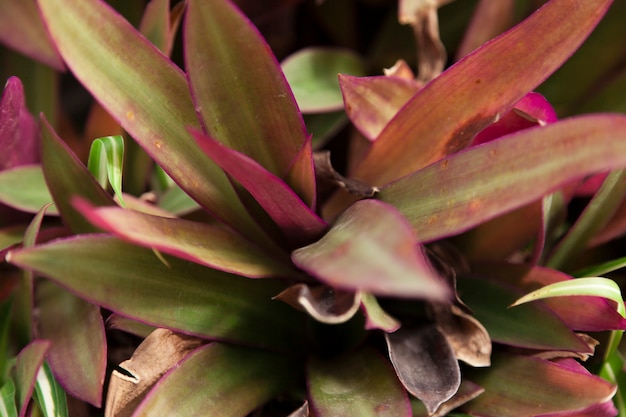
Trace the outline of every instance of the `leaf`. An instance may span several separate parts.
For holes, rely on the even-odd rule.
[[[42,0],[39,6],[47,26],[63,58],[76,77],[103,106],[179,185],[204,207],[221,220],[261,242],[268,240],[245,211],[224,173],[207,157],[200,151],[187,131],[188,126],[199,126],[184,74],[103,1],[60,0]],[[78,32],[83,42],[75,42]]]
[[[291,357],[247,348],[214,343],[199,348],[163,377],[142,403],[133,415],[137,417],[159,415],[217,415],[227,417],[234,417],[247,415],[270,399],[293,386],[298,373]]]
[[[289,265],[289,259],[270,248],[260,248],[220,223],[208,224],[173,218],[167,218],[114,207],[94,207],[83,200],[74,200],[74,206],[94,225],[132,243],[164,252],[203,265],[224,271],[250,277],[288,276],[295,272]]]
[[[476,133],[495,120],[515,103],[544,80],[566,60],[584,40],[600,19],[610,4],[611,0],[598,0],[581,3],[576,0],[552,0],[514,28],[470,54],[432,81],[409,101],[383,131],[352,175],[373,185],[381,186],[421,168],[465,147]],[[563,19],[565,13],[569,18]]]
[[[391,361],[401,382],[408,391],[422,401],[430,414],[436,412],[440,405],[451,398],[458,391],[461,381],[461,377],[459,365],[450,346],[442,333],[433,324],[416,327],[405,326],[393,333],[386,333],[385,336]]]
[[[116,205],[114,201],[100,186],[82,163],[66,144],[59,138],[46,120],[42,118],[42,168],[49,191],[64,222],[73,232],[78,233],[94,232],[99,230],[88,222],[71,204],[70,198],[77,195],[87,200],[92,204],[99,206]]]
[[[99,308],[75,296],[51,281],[38,282],[35,293],[35,303],[38,313],[35,319],[36,333],[39,337],[49,340],[53,343],[47,353],[46,359],[57,379],[69,394],[97,407],[101,407],[102,391],[106,372],[107,358],[107,349],[104,325]]]
[[[4,86],[0,103],[0,145],[4,151],[0,155],[0,171],[22,165],[38,163],[39,159],[39,152],[36,122],[27,109],[23,85],[18,77],[10,77]],[[29,5],[29,1],[20,2],[5,0],[0,5],[0,39],[7,26],[1,24],[5,17],[2,9],[11,8],[20,4]]]
[[[428,241],[459,233],[509,211],[536,200],[561,186],[570,180],[580,178],[585,175],[626,165],[626,117],[615,115],[593,115],[578,117],[541,127],[531,128],[453,155],[384,187],[377,196],[382,200],[394,205],[411,222],[421,242]]]
[[[387,361],[376,352],[369,349],[362,349],[334,358],[311,358],[307,365],[308,387],[311,407],[317,417],[347,417],[358,416],[362,417],[379,416],[407,417],[411,415],[407,395]]]
[[[418,92],[422,85],[414,80],[397,77],[386,76],[358,77],[340,74],[339,83],[345,104],[346,112],[351,121],[363,135],[372,141],[376,139],[401,108]]]
[[[55,379],[48,365],[44,362],[37,375],[34,398],[43,414],[44,417],[68,417],[69,414],[67,405],[66,394]]]
[[[470,417],[465,415],[461,415],[456,413],[450,415],[449,413],[482,394],[485,390],[483,388],[470,381],[463,379],[458,391],[452,398],[441,405],[436,412],[432,414],[427,411],[425,405],[420,401],[416,399],[412,403],[413,417],[442,417],[446,416],[455,417]]]
[[[493,342],[530,349],[547,350],[559,350],[577,352],[592,353],[589,347],[580,339],[553,313],[547,308],[540,304],[532,304],[521,306],[517,309],[507,308],[520,296],[519,291],[498,282],[485,279],[462,278],[457,281],[459,295],[472,311],[480,323],[485,326]]]
[[[379,329],[389,333],[394,332],[400,328],[401,324],[399,321],[384,311],[379,304],[375,296],[367,293],[361,293],[361,306],[364,312],[366,319],[366,330]]]
[[[354,76],[361,76],[365,74],[365,65],[362,58],[350,50],[337,48],[323,47],[310,47],[300,50],[288,56],[281,63],[282,69],[296,99],[298,106],[303,113],[322,113],[340,110],[344,108],[344,103],[337,79],[338,74],[348,74]]]
[[[50,341],[39,340],[35,340],[21,350],[17,357],[14,370],[15,374],[16,401],[20,417],[24,417],[33,392],[38,371],[44,360],[44,356],[50,345]]]
[[[30,213],[35,213],[47,204],[52,203],[52,198],[46,185],[42,171],[41,166],[37,165],[26,165],[6,170],[0,172],[0,202],[19,210]],[[47,213],[54,215],[58,214],[55,208],[50,208]]]
[[[131,358],[119,364],[118,369],[113,370],[107,396],[105,411],[105,416],[130,417],[141,402],[162,376],[181,361],[195,349],[201,345],[201,339],[189,336],[181,335],[165,329],[156,329],[138,346]]]
[[[0,41],[23,54],[46,64],[57,70],[63,70],[64,66],[61,58],[58,53],[43,24],[37,9],[37,2],[33,0],[5,0],[0,3]]]
[[[15,386],[12,379],[8,378],[0,387],[0,415],[8,417],[18,417],[18,412],[16,406],[15,392],[16,394]]]
[[[227,0],[217,0],[209,2],[192,0],[188,2],[188,10],[184,27],[186,68],[197,111],[207,134],[227,146],[253,159],[274,175],[283,178],[289,170],[295,157],[308,139],[303,120],[288,84],[270,48],[247,18]],[[314,187],[314,174],[312,164],[308,163],[308,176],[298,177],[299,183],[290,183],[291,188],[300,196],[310,195]]]
[[[110,184],[117,198],[123,207],[125,207],[122,191],[122,178],[124,159],[124,140],[122,136],[118,135],[114,136],[109,136],[95,139],[92,143],[90,150],[88,161],[88,170],[96,179],[99,184],[106,190],[108,185]]]
[[[326,235],[317,242],[292,252],[292,259],[296,265],[329,285],[348,290],[369,292],[376,295],[386,295],[445,300],[450,294],[450,290],[432,267],[422,250],[417,244],[417,240],[406,221],[392,206],[373,200],[364,200],[353,205],[340,217]]]
[[[174,9],[170,11],[170,0],[153,0],[146,5],[139,29],[155,46],[165,54],[169,56],[173,47],[176,32],[180,22],[185,5],[177,4]]]
[[[146,323],[208,338],[235,341],[252,345],[285,349],[301,343],[303,317],[284,304],[271,301],[272,297],[283,289],[282,284],[271,280],[252,280],[224,273],[174,258],[167,257],[168,267],[158,260],[150,249],[137,247],[107,236],[90,235],[59,240],[31,249],[13,252],[8,255],[8,261],[21,267],[35,270],[84,298],[120,314]],[[66,262],[69,256],[74,260],[70,263]]]
[[[462,407],[463,411],[473,415],[489,417],[516,417],[542,415],[550,413],[580,411],[594,405],[608,401],[614,395],[616,387],[594,375],[589,374],[581,365],[574,367],[526,356],[508,355],[498,355],[494,360],[491,368],[484,370],[474,369],[466,376],[485,388],[485,392],[474,400]]]
[[[148,337],[156,328],[152,326],[128,318],[116,313],[112,313],[106,320],[106,325],[108,329],[114,329],[122,331],[144,338]]]
[[[291,286],[273,298],[282,301],[301,311],[305,311],[315,319],[320,322],[328,324],[337,324],[344,323],[351,319],[358,310],[360,302],[360,294],[338,290],[322,285],[312,286],[314,285],[296,284]]]
[[[294,245],[300,245],[305,244],[319,237],[329,225],[314,213],[282,180],[267,170],[257,162],[243,154],[230,149],[209,137],[194,130],[193,134],[202,150],[249,192],[279,227],[286,238]]]

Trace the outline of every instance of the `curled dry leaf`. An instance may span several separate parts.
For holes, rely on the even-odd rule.
[[[454,352],[457,359],[463,361],[472,366],[479,367],[485,367],[490,365],[490,359],[492,347],[491,340],[487,331],[483,325],[472,316],[455,305],[439,303],[429,303],[429,309],[434,318],[439,329],[446,339]]]
[[[372,197],[379,191],[377,187],[372,187],[357,179],[350,179],[341,175],[333,168],[330,157],[330,151],[322,151],[313,153],[316,174],[321,180],[330,182],[352,194],[361,197]]]
[[[157,381],[173,366],[179,362],[203,342],[202,340],[194,337],[178,334],[166,329],[157,329],[148,336],[139,346],[131,358],[119,365],[121,371],[113,370],[106,400],[105,417],[125,417],[130,416]]]
[[[600,343],[599,341],[584,333],[576,333],[577,336],[591,349],[592,353],[582,352],[560,351],[553,351],[555,350],[540,352],[532,356],[542,359],[549,360],[568,358],[574,358],[583,361],[587,361],[590,357],[594,355],[595,349]]]
[[[328,286],[321,285],[311,286],[304,284],[296,284],[283,291],[274,298],[290,305],[299,310],[304,311],[320,322],[330,324],[339,324],[347,321],[354,316],[358,309],[361,301],[361,297],[359,293],[338,290]]]
[[[422,404],[413,406],[413,417],[443,417],[453,410],[476,398],[484,392],[484,388],[472,382],[465,379],[463,380],[459,389],[455,395],[449,400],[445,402],[438,408],[436,412],[431,414],[426,411]]]
[[[303,405],[293,412],[286,417],[309,417],[310,414],[309,409],[308,401],[305,401]]]
[[[401,382],[408,391],[422,401],[430,414],[435,413],[442,404],[451,398],[457,393],[461,382],[460,369],[451,347],[444,336],[435,325],[427,325],[412,327],[403,327],[393,333],[385,335],[391,361]]]

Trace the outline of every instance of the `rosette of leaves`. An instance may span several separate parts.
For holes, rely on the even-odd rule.
[[[541,285],[573,279],[564,273],[536,265],[547,250],[548,219],[541,209],[543,196],[569,191],[566,186],[587,175],[626,166],[626,116],[614,114],[581,116],[557,122],[546,118],[547,104],[532,105],[532,91],[567,59],[598,23],[611,1],[552,0],[511,30],[473,52],[421,88],[394,77],[341,79],[348,116],[370,141],[364,154],[354,155],[346,178],[332,170],[323,154],[316,154],[291,90],[269,47],[248,20],[228,0],[187,1],[183,26],[184,72],[103,1],[39,0],[39,8],[54,44],[72,73],[175,184],[167,191],[155,190],[155,205],[125,197],[127,208],[119,207],[42,118],[42,169],[56,208],[74,235],[10,252],[8,262],[51,280],[82,299],[113,312],[115,325],[139,332],[137,323],[157,328],[113,376],[107,400],[107,415],[213,415],[374,416],[444,415],[455,412],[484,416],[545,416],[614,415],[615,385],[592,374],[577,361],[593,354],[596,341],[576,331],[624,330],[625,322],[608,300],[581,295],[575,304],[560,299],[508,309],[517,298]],[[534,238],[535,246],[526,263],[467,267],[467,260],[478,260],[505,241],[499,260],[523,252]],[[201,208],[188,216],[166,205],[170,194],[187,195]],[[58,379],[80,393],[81,371]],[[483,144],[471,146],[473,138],[484,129],[494,129]],[[338,187],[328,198],[317,191],[321,183]],[[500,135],[493,122],[514,120]],[[398,91],[405,99],[384,98],[387,91]],[[470,239],[487,243],[472,253]],[[98,373],[87,373],[92,385],[101,383]],[[501,222],[494,239],[488,226]],[[521,130],[517,118],[532,122]],[[527,217],[529,228],[514,227]]]

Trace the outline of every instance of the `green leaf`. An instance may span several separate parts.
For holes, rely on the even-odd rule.
[[[92,143],[89,154],[87,167],[89,171],[95,178],[100,185],[106,190],[109,183],[123,208],[125,205],[122,194],[122,179],[124,160],[124,140],[122,136],[116,136],[109,136],[95,139]]]
[[[267,242],[267,238],[251,218],[239,200],[225,174],[207,157],[200,151],[187,131],[188,126],[199,127],[188,85],[183,72],[170,61],[145,39],[126,21],[105,3],[100,1],[64,0],[42,0],[39,6],[48,28],[64,60],[78,79],[122,126],[182,188],[213,214],[230,225],[262,242]],[[81,38],[82,42],[76,42],[77,37]]]
[[[385,416],[394,417],[411,416],[410,406],[406,392],[398,380],[389,363],[375,351],[368,349],[362,349],[342,356],[328,359],[316,358],[310,359],[307,365],[308,385],[311,405],[317,417],[350,417],[355,416],[364,417]]]
[[[9,332],[11,325],[11,315],[12,301],[10,298],[0,302],[0,386],[11,379],[8,378],[9,362],[9,349],[8,351],[9,344],[8,342]]]
[[[354,76],[360,76],[365,75],[365,64],[363,59],[351,50],[325,47],[309,47],[296,52],[283,60],[281,64],[282,68],[300,109],[304,113],[325,113],[343,109],[344,103],[338,81],[338,74],[346,74]]]
[[[598,276],[604,275],[609,273],[626,267],[626,257],[623,257],[609,261],[580,270],[575,272],[573,275],[577,277]]]
[[[0,414],[4,417],[18,417],[18,412],[16,406],[16,400],[15,395],[16,393],[15,386],[12,379],[7,379],[0,388]]]
[[[353,205],[337,219],[334,225],[322,239],[308,246],[298,249],[292,253],[292,259],[296,265],[329,285],[349,290],[369,292],[376,295],[389,295],[403,297],[417,297],[432,300],[446,300],[451,291],[430,264],[426,256],[417,244],[417,240],[409,225],[393,206],[374,200],[363,200]]]
[[[186,67],[196,107],[202,119],[206,133],[227,146],[252,158],[276,176],[284,178],[303,145],[310,146],[303,120],[288,84],[270,48],[247,18],[228,1],[222,0],[204,1],[190,0],[184,26]],[[289,184],[301,198],[310,195],[315,186],[313,166],[310,161],[307,177],[299,177],[300,182]]]
[[[433,80],[409,101],[383,131],[354,172],[354,176],[372,185],[381,186],[419,169],[467,146],[474,135],[507,111],[520,99],[543,81],[554,71],[577,49],[601,18],[610,4],[610,0],[581,1],[575,0],[552,0],[514,28],[470,54]]]
[[[226,417],[236,417],[245,416],[277,395],[293,387],[299,373],[293,359],[287,356],[274,354],[252,349],[214,343],[199,348],[182,361],[161,379],[133,414],[138,417],[160,415],[177,416],[206,415]]]
[[[38,373],[35,388],[34,398],[43,414],[44,417],[69,417],[66,397],[65,393],[54,377],[48,365],[44,362]]]
[[[492,142],[457,153],[397,181],[382,189],[378,195],[380,199],[396,206],[410,221],[421,241],[429,241],[459,233],[502,214],[536,200],[561,186],[570,180],[603,170],[626,166],[626,117],[618,115],[594,115],[578,117],[537,128],[527,129]]]
[[[182,216],[191,212],[198,210],[200,207],[197,202],[182,190],[178,185],[174,184],[167,188],[160,196],[158,200],[158,206],[163,209],[175,215]]]
[[[373,329],[379,329],[390,333],[399,329],[401,325],[399,321],[387,313],[379,304],[375,296],[367,293],[361,293],[361,303],[366,319],[366,329],[370,330]]]
[[[17,402],[17,407],[20,412],[20,416],[24,415],[25,408],[30,400],[34,389],[38,372],[44,360],[44,356],[50,345],[50,341],[36,340],[24,348],[17,356],[14,370],[15,374],[15,383]]]
[[[50,281],[38,282],[35,300],[39,314],[36,322],[37,333],[40,337],[51,341],[52,345],[46,355],[46,359],[58,380],[72,396],[92,404],[97,407],[101,406],[103,384],[105,379],[107,360],[107,351],[105,330],[99,307],[77,297],[55,283]]]
[[[302,314],[281,303],[270,299],[283,289],[283,285],[273,280],[252,280],[224,273],[174,258],[167,257],[168,267],[158,260],[151,250],[124,243],[112,237],[95,235],[63,239],[30,249],[13,252],[8,255],[9,261],[21,267],[35,270],[84,298],[125,316],[147,323],[205,337],[239,342],[259,346],[283,348],[300,344],[303,331]]]
[[[49,192],[40,165],[25,165],[6,170],[0,172],[0,202],[19,210],[31,213],[36,213],[45,205],[53,202],[52,197]],[[53,215],[59,214],[55,208],[50,208],[47,213]]]
[[[269,248],[260,248],[230,229],[221,224],[208,224],[173,218],[160,217],[114,207],[96,208],[81,200],[76,200],[75,205],[87,219],[97,226],[127,241],[146,247],[155,249],[206,266],[228,272],[249,277],[289,276],[295,274],[288,259],[284,254],[272,253]]]
[[[177,4],[174,9],[170,11],[170,0],[153,0],[146,5],[141,21],[139,29],[155,46],[165,54],[169,56],[173,47],[174,40],[178,26],[180,22],[185,5],[184,3]]]
[[[519,292],[498,282],[485,279],[462,278],[457,281],[459,295],[474,313],[475,317],[484,325],[493,341],[509,345],[531,349],[550,350],[561,350],[579,352],[592,353],[589,347],[570,330],[557,316],[544,306],[540,304],[531,304],[512,309],[508,307],[519,297]]]

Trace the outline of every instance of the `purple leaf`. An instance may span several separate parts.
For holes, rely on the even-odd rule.
[[[0,150],[0,171],[23,165],[39,163],[39,142],[36,122],[26,107],[23,86],[18,77],[10,77],[5,84],[0,103]]]
[[[202,150],[249,192],[280,228],[285,237],[294,245],[305,244],[319,237],[327,228],[327,223],[316,215],[284,182],[252,159],[243,154],[228,148],[215,140],[194,130],[193,134]]]
[[[410,417],[411,413],[406,392],[402,387],[388,362],[375,351],[368,349],[361,350],[330,359],[314,358],[310,359],[307,366],[308,386],[311,407],[316,417]]]
[[[393,206],[374,200],[364,200],[353,205],[340,217],[324,237],[315,243],[292,252],[292,259],[296,265],[329,285],[348,290],[369,292],[376,295],[389,295],[401,297],[415,297],[433,300],[445,300],[451,295],[450,290],[443,279],[438,275],[430,264],[409,225]]]
[[[429,83],[407,103],[392,121],[388,124],[352,175],[375,186],[381,186],[423,167],[467,146],[475,134],[491,123],[544,80],[564,62],[578,47],[596,25],[611,3],[611,0],[580,1],[576,0],[552,0],[514,28],[470,54]]]
[[[626,116],[607,114],[577,117],[540,127],[523,130],[494,141],[455,154],[395,182],[382,189],[378,195],[380,199],[396,206],[411,223],[421,241],[429,241],[459,233],[502,214],[534,201],[572,180],[602,170],[626,166]]]
[[[451,347],[442,333],[432,324],[419,327],[402,327],[397,332],[385,334],[390,357],[392,363],[401,382],[408,391],[422,401],[430,414],[434,413],[440,405],[451,398],[458,391],[461,381],[460,369]]]
[[[450,412],[475,398],[476,398],[484,392],[483,388],[466,379],[463,379],[458,391],[452,398],[441,404],[435,413],[429,413],[428,411],[422,402],[415,401],[412,405],[413,411],[413,417],[446,417]]]
[[[103,322],[99,307],[89,303],[77,297],[49,281],[41,281],[36,287],[35,304],[38,312],[35,322],[38,336],[50,340],[52,344],[46,355],[47,361],[55,377],[68,393],[77,398],[90,403],[97,407],[101,406],[103,385],[106,372],[106,355],[107,349]]]
[[[82,199],[74,199],[74,206],[94,225],[132,243],[151,248],[155,248],[161,251],[202,265],[243,276],[252,277],[287,276],[294,273],[289,264],[289,259],[271,248],[261,248],[242,237],[231,229],[219,223],[209,224],[174,218],[166,218],[115,207],[94,207]]]
[[[291,90],[270,48],[255,28],[239,10],[226,0],[200,1],[189,1],[184,30],[186,67],[196,107],[206,133],[225,145],[250,157],[279,178],[284,178],[301,147],[309,142],[303,120]],[[309,164],[307,177],[291,177],[302,182],[288,184],[301,196],[310,195],[315,186],[313,166]]]

